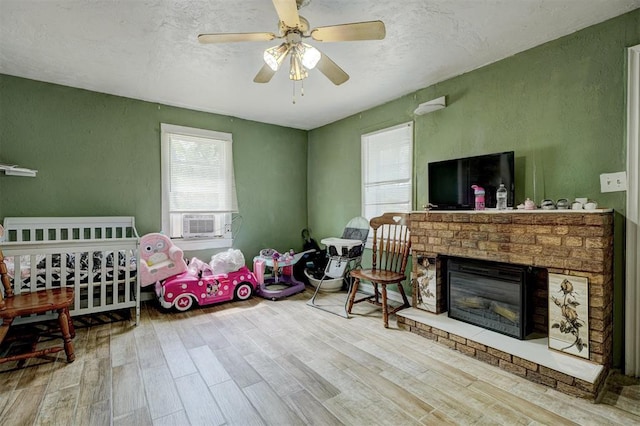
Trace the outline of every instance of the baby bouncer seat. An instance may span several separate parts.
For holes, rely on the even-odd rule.
[[[328,260],[321,279],[317,284],[313,296],[307,303],[310,306],[338,315],[349,318],[347,311],[347,297],[341,309],[335,310],[335,305],[327,304],[321,304],[315,303],[319,293],[323,291],[323,285],[325,286],[338,284],[338,289],[342,287],[343,283],[347,285],[347,290],[350,290],[351,282],[349,271],[359,268],[369,231],[369,221],[363,217],[354,217],[346,225],[340,238],[334,237],[322,239],[321,243],[327,247]],[[312,279],[305,270],[305,273],[310,280]]]

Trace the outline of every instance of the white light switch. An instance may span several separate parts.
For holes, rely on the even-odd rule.
[[[618,172],[616,173],[605,173],[600,175],[601,192],[606,192],[627,191],[627,179],[626,172]]]

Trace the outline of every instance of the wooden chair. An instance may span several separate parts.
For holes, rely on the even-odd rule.
[[[350,314],[354,304],[366,301],[382,307],[384,326],[388,329],[388,316],[410,305],[401,283],[406,279],[405,270],[411,245],[409,228],[410,218],[409,213],[386,213],[381,216],[371,219],[370,225],[373,230],[372,269],[357,269],[350,272],[354,280],[350,290],[347,311]],[[390,310],[387,300],[387,285],[397,284],[399,292],[403,299],[403,305]],[[374,294],[356,299],[360,280],[369,281],[374,287]]]
[[[0,275],[4,290],[4,298],[0,290],[0,318],[3,322],[0,326],[0,343],[6,338],[10,327],[16,318],[24,315],[39,314],[55,310],[58,314],[58,322],[62,335],[63,345],[36,350],[36,341],[32,342],[30,352],[0,357],[0,364],[11,361],[18,361],[22,364],[27,358],[39,357],[64,350],[69,363],[75,360],[74,346],[72,340],[75,336],[75,332],[68,309],[73,302],[73,288],[69,287],[42,290],[15,295],[13,291],[2,251],[0,249]],[[0,237],[2,232],[0,225]],[[16,336],[19,338],[24,336]]]

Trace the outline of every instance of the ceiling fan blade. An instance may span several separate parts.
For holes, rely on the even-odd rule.
[[[219,43],[236,42],[259,41],[269,41],[276,38],[275,34],[267,32],[256,32],[254,33],[227,33],[205,34],[198,35],[198,39],[200,43]]]
[[[271,67],[266,64],[260,69],[260,70],[254,78],[253,82],[260,83],[268,83],[276,72]]]
[[[293,28],[300,27],[300,20],[297,7],[296,0],[272,0],[278,16],[280,21],[284,23],[285,26]]]
[[[323,42],[344,41],[371,40],[379,40],[384,39],[386,32],[384,22],[379,21],[369,21],[330,26],[316,28],[311,31],[311,37],[315,40]]]
[[[330,58],[324,54],[321,54],[321,57],[316,66],[326,77],[336,85],[339,85],[345,82],[349,79],[349,75],[336,64]]]

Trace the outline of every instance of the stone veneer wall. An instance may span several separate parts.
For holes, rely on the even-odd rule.
[[[584,212],[515,211],[511,212],[486,211],[482,212],[417,212],[411,214],[411,237],[414,256],[422,254],[429,256],[455,256],[546,268],[549,272],[584,277],[589,279],[589,339],[590,361],[605,366],[608,371],[612,358],[613,305],[613,213],[608,211]],[[586,393],[580,396],[594,396],[601,384],[602,377],[594,384],[582,383],[577,379],[532,363],[454,335],[420,324],[399,316],[398,321],[401,326],[441,342],[458,350],[536,381],[566,391],[563,387],[575,386],[575,391],[566,393]],[[442,294],[443,280],[439,278],[436,291],[438,295]],[[444,301],[440,298],[437,308],[440,313],[445,310]]]

